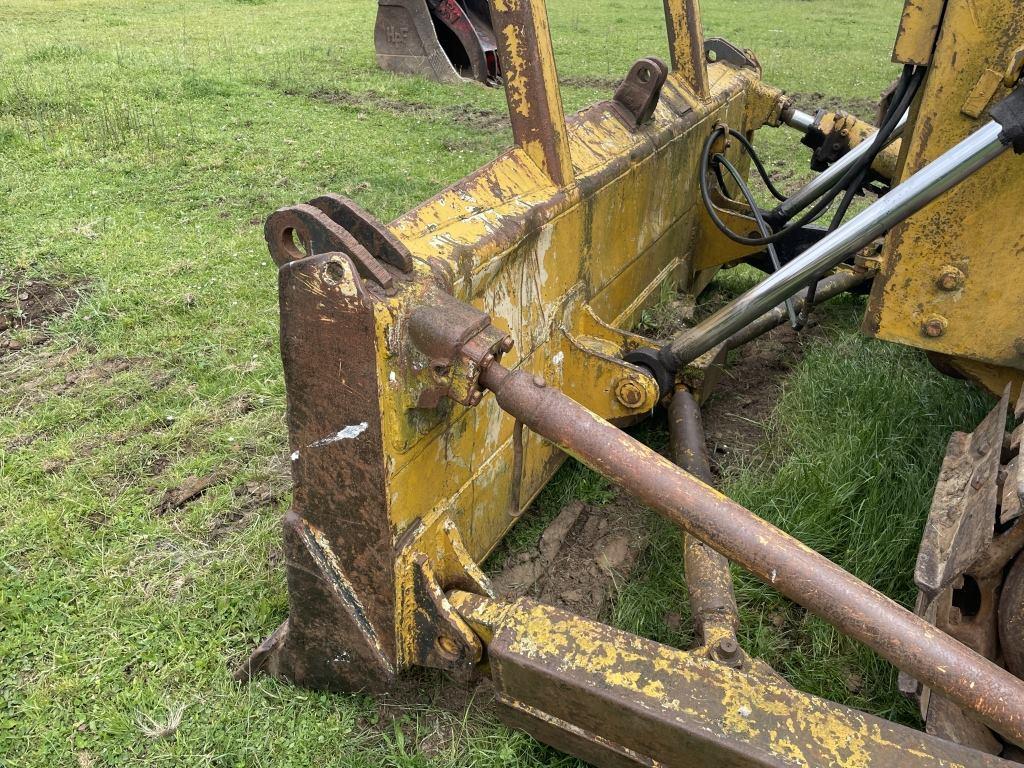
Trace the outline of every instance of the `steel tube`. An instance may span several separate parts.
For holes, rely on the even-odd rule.
[[[672,370],[678,369],[724,341],[777,304],[788,298],[818,275],[838,265],[848,256],[866,245],[998,156],[1008,148],[1000,139],[1001,127],[997,122],[990,122],[950,149],[856,216],[825,237],[761,282],[694,327],[680,333],[659,351],[660,360]]]
[[[481,383],[494,392],[499,406],[534,431],[605,476],[729,559],[738,563],[780,592],[864,644],[929,687],[976,714],[979,719],[1017,744],[1024,745],[1024,683],[877,591],[811,549],[712,488],[533,375],[492,363],[481,373]]]
[[[818,284],[813,303],[816,306],[849,290],[873,278],[877,272],[867,269],[859,271],[841,271],[823,278]],[[785,322],[789,315],[786,303],[781,303],[728,338],[725,343],[726,348],[731,350],[743,345]],[[792,298],[795,311],[802,312],[805,308],[808,290],[804,288]]]
[[[783,110],[781,117],[783,123],[803,133],[807,133],[813,127],[815,120],[815,116],[802,111],[793,107]]]
[[[790,216],[794,215],[815,201],[823,192],[831,187],[853,166],[859,163],[870,150],[877,131],[865,136],[862,141],[777,207],[776,212]],[[906,125],[908,113],[904,113],[885,146],[889,145],[900,138]]]
[[[689,533],[684,533],[684,574],[687,584],[694,628],[700,642],[706,644],[712,635],[724,633],[733,637],[739,625],[738,610],[734,594],[729,562],[726,558]],[[673,396],[668,409],[669,430],[673,457],[676,464],[710,486],[713,480],[706,451],[700,408],[692,394],[684,388],[678,388]]]

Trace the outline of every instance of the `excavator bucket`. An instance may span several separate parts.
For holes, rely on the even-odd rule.
[[[905,67],[877,126],[837,112],[801,113],[781,90],[764,83],[756,56],[721,39],[703,39],[697,0],[664,0],[669,62],[649,56],[634,62],[611,97],[565,119],[544,0],[380,0],[376,47],[383,67],[453,80],[504,81],[514,145],[496,159],[388,224],[344,198],[328,194],[272,213],[264,231],[277,270],[294,494],[283,525],[290,613],[236,674],[241,680],[261,671],[316,689],[383,691],[414,667],[431,667],[463,679],[490,672],[503,718],[548,743],[600,766],[1000,767],[1024,745],[1024,683],[1020,676],[1020,427],[1005,437],[1006,414],[1024,375],[1021,281],[1011,279],[1024,251],[1024,222],[1012,204],[1024,195],[1023,0],[908,0],[893,57]],[[711,487],[698,411],[731,349],[788,320],[799,326],[816,302],[873,283],[868,332],[932,351],[989,386],[1011,384],[998,409],[971,437],[956,437],[916,573],[922,594],[918,612],[909,611]],[[591,467],[684,530],[684,564],[699,645],[687,651],[670,648],[546,605],[500,595],[480,567],[568,455]],[[893,664],[925,708],[929,732],[920,732],[797,691],[738,645],[730,560]],[[823,173],[770,211],[762,210],[744,181],[751,166],[771,183],[750,141],[756,130],[791,126],[822,146]],[[668,289],[699,294],[719,268],[744,262],[769,273],[750,290],[665,342],[633,333],[638,317]],[[620,430],[660,412],[670,410],[672,461]],[[885,194],[841,225],[852,197],[868,189]],[[813,226],[814,212],[842,200],[830,230]],[[971,95],[954,119],[947,113],[963,89]]]
[[[416,74],[442,82],[476,81],[485,85],[500,85],[501,73],[490,9],[487,0],[379,0],[374,37],[378,65],[383,69],[404,74]]]

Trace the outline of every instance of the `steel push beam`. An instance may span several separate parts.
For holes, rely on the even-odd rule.
[[[504,721],[557,748],[603,768],[647,767],[682,768],[813,768],[828,766],[863,768],[1011,768],[1012,763],[796,690],[760,665],[746,661],[737,667],[710,659],[702,651],[684,652],[527,599],[506,603],[457,590],[447,598],[485,643],[500,716]]]

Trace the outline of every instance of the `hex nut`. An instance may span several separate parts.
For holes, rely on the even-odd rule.
[[[633,378],[629,377],[625,377],[618,380],[615,386],[615,394],[616,398],[621,405],[632,409],[640,407],[646,401],[646,392],[643,386]]]
[[[933,315],[924,320],[921,326],[922,334],[929,338],[938,338],[944,334],[948,325],[947,319],[939,315]]]
[[[959,289],[963,286],[965,278],[964,273],[959,269],[951,265],[947,265],[942,268],[936,281],[937,287],[943,291],[953,291]]]

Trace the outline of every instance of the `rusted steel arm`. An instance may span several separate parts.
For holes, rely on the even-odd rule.
[[[680,468],[533,375],[491,363],[481,375],[481,384],[494,392],[501,408],[602,475],[607,477],[728,558],[735,561],[791,599],[869,647],[898,667],[975,714],[980,720],[1019,745],[1024,745],[1024,682],[969,649],[822,556]]]
[[[728,560],[689,533],[684,533],[684,570],[693,617],[694,628],[701,643],[711,642],[713,635],[734,636],[738,626],[738,614]],[[700,408],[692,394],[684,388],[679,388],[673,396],[669,409],[669,426],[673,458],[679,466],[708,485],[713,481],[705,447],[705,436],[701,421]]]

